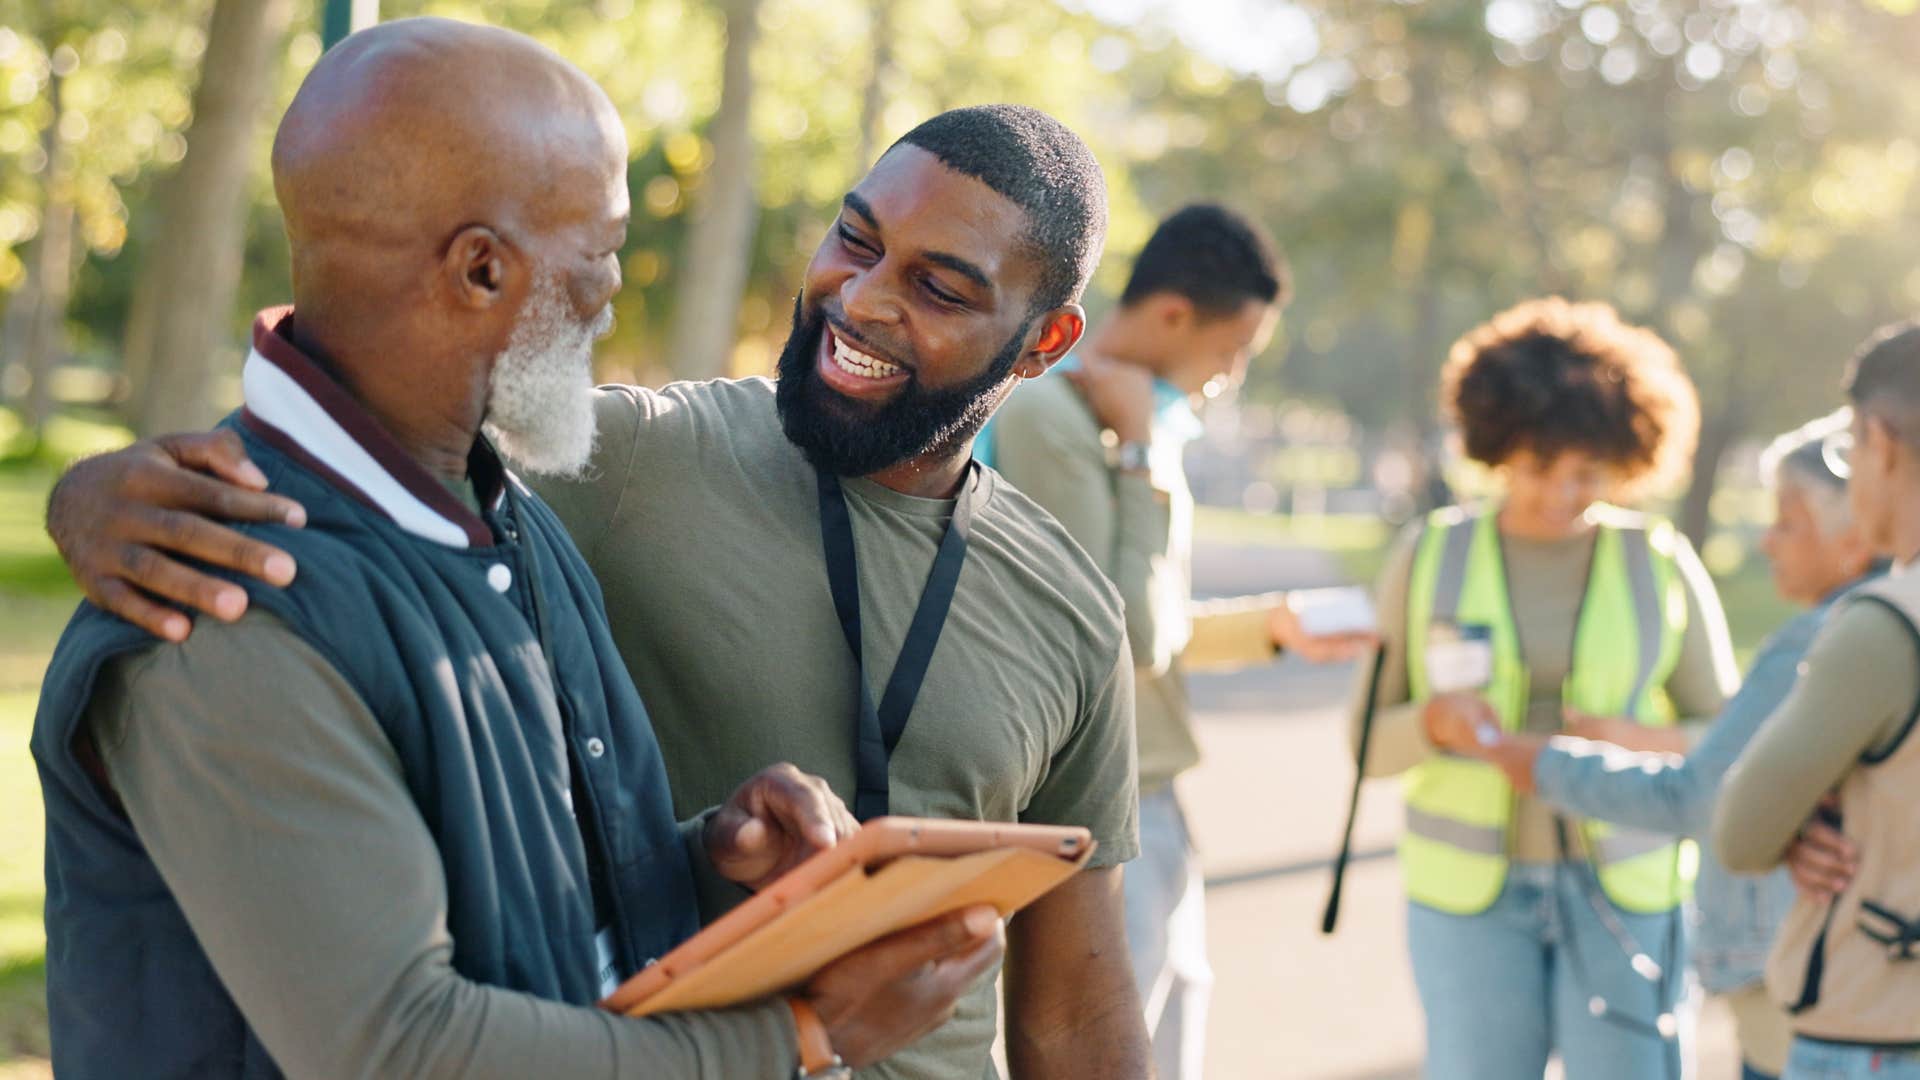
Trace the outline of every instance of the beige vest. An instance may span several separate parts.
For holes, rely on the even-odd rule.
[[[1769,993],[1793,1014],[1793,1027],[1798,1035],[1831,1041],[1878,1044],[1920,1044],[1920,804],[1920,737],[1912,737],[1911,717],[1904,735],[1890,750],[1864,756],[1838,787],[1844,831],[1859,849],[1859,871],[1852,885],[1831,904],[1799,899],[1780,930],[1767,968]],[[1880,602],[1899,613],[1912,628],[1920,625],[1920,567],[1866,585],[1849,603]]]

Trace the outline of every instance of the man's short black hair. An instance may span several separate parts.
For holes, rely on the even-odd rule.
[[[1234,315],[1249,301],[1284,304],[1290,297],[1290,274],[1285,260],[1265,230],[1241,214],[1216,204],[1191,204],[1175,212],[1160,224],[1137,258],[1120,303],[1127,306],[1160,292],[1183,296],[1206,316]]]
[[[1920,319],[1884,326],[1865,342],[1850,363],[1844,386],[1848,398],[1858,406],[1884,399],[1897,407],[1920,413]]]
[[[1053,117],[1030,107],[1000,104],[959,108],[937,115],[910,131],[894,145],[911,144],[933,155],[949,168],[980,181],[1023,208],[1029,220],[1026,244],[1043,266],[1042,276],[1030,309],[1035,313],[1078,301],[1100,257],[1108,221],[1104,176],[1094,155],[1079,137]]]

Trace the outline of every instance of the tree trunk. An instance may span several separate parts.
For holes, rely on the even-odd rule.
[[[25,354],[30,379],[23,403],[23,422],[37,447],[44,434],[45,425],[53,414],[52,380],[56,368],[67,358],[66,325],[74,270],[75,206],[64,194],[48,201],[36,245],[35,271],[39,279],[34,310],[30,311]]]
[[[862,174],[872,166],[883,133],[881,129],[885,105],[885,82],[889,78],[893,64],[892,51],[896,0],[875,0],[870,11],[872,21],[870,43],[872,66],[862,100],[859,133],[860,140],[856,161],[856,175]]]
[[[232,310],[245,239],[249,166],[260,111],[270,94],[291,6],[288,0],[217,0],[210,20],[201,76],[195,92],[187,155],[157,197],[158,227],[145,255],[136,287],[126,334],[127,371],[132,391],[128,411],[136,430],[143,434],[205,428],[223,409],[213,395],[217,348]]]
[[[38,446],[53,409],[51,386],[53,371],[65,357],[65,332],[74,266],[75,212],[69,154],[58,133],[64,113],[63,91],[65,76],[56,64],[49,77],[50,120],[43,133],[44,176],[41,222],[26,261],[30,274],[26,285],[16,292],[0,335],[6,354],[24,365],[23,393],[17,395],[23,423],[31,438],[31,446]]]
[[[754,80],[750,58],[757,35],[759,0],[726,0],[726,32],[721,103],[708,129],[714,154],[686,241],[687,260],[679,283],[670,336],[670,364],[678,377],[703,380],[728,375],[742,296],[750,267],[757,214],[753,185],[753,149],[749,124]]]
[[[1737,414],[1730,410],[1703,421],[1686,492],[1682,503],[1679,523],[1682,530],[1697,547],[1704,544],[1711,532],[1711,501],[1717,489],[1719,468],[1726,453],[1743,433],[1744,425]]]
[[[1646,152],[1658,163],[1663,221],[1662,233],[1652,255],[1656,298],[1648,316],[1657,332],[1677,349],[1683,347],[1677,339],[1674,314],[1693,294],[1695,269],[1707,243],[1694,224],[1693,213],[1698,196],[1691,192],[1680,174],[1676,156],[1677,76],[1673,65],[1666,65],[1649,81],[1648,124],[1643,135]]]
[[[1441,337],[1439,288],[1434,278],[1435,268],[1430,262],[1416,284],[1413,329],[1410,339],[1412,359],[1409,368],[1417,382],[1410,397],[1414,405],[1415,428],[1419,454],[1415,488],[1416,507],[1421,513],[1452,503],[1452,493],[1445,476],[1446,451],[1438,413],[1438,377],[1445,347]]]

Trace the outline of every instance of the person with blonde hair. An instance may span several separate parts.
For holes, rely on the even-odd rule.
[[[1414,975],[1429,1029],[1426,1075],[1434,1080],[1531,1080],[1557,1051],[1570,1079],[1681,1076],[1686,1056],[1683,902],[1693,877],[1694,852],[1676,838],[1577,818],[1516,789],[1501,769],[1466,753],[1506,732],[1555,733],[1593,717],[1631,722],[1652,745],[1679,748],[1684,724],[1719,712],[1735,683],[1732,654],[1718,598],[1692,547],[1668,521],[1615,506],[1669,481],[1685,467],[1698,430],[1698,399],[1674,352],[1655,333],[1623,323],[1611,306],[1532,300],[1494,317],[1456,342],[1442,374],[1442,399],[1468,457],[1493,470],[1501,491],[1487,505],[1444,508],[1407,532],[1376,583],[1385,656],[1374,679],[1375,710],[1356,709],[1352,737],[1364,776],[1405,775],[1405,825],[1399,853],[1409,904],[1407,930]]]

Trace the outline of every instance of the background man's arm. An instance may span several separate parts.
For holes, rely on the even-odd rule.
[[[1754,740],[1726,777],[1714,814],[1713,835],[1717,856],[1735,873],[1759,873],[1776,865],[1821,798],[1859,764],[1862,755],[1902,732],[1920,698],[1920,651],[1905,620],[1877,601],[1846,601],[1829,619],[1809,651],[1803,675],[1780,708],[1763,723]]]
[[[791,1021],[778,1001],[742,1009],[636,1021],[470,982],[451,969],[444,874],[436,847],[405,786],[397,759],[376,719],[324,658],[269,615],[251,614],[233,626],[204,621],[186,645],[163,646],[121,661],[104,674],[89,711],[90,723],[117,794],[223,981],[281,1068],[293,1077],[616,1077],[642,1069],[661,1077],[772,1077],[789,1075],[795,1057]]]

